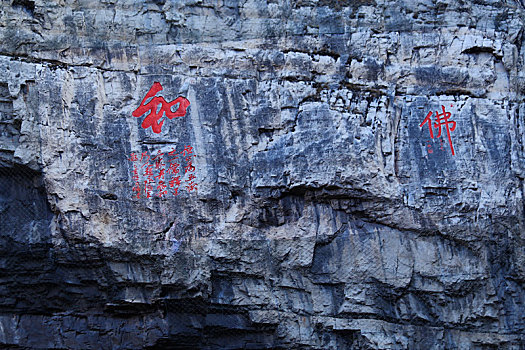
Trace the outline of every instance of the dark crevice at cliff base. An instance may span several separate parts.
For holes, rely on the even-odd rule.
[[[0,239],[5,240],[12,240],[19,243],[30,245],[49,244],[51,236],[50,224],[53,214],[50,209],[47,196],[43,183],[43,178],[42,173],[33,170],[25,166],[16,164],[10,167],[0,167],[0,212],[2,215],[2,219],[0,223]]]

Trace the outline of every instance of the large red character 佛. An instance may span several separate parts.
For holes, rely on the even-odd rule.
[[[448,119],[452,118],[451,117],[451,113],[446,111],[444,106],[442,104],[442,113],[436,112],[436,120],[432,125],[432,111],[429,111],[425,119],[419,126],[421,128],[424,124],[428,123],[430,137],[434,139],[433,127],[438,129],[438,133],[437,138],[441,137],[442,127],[445,126],[449,143],[451,149],[452,155],[455,155],[455,151],[452,143],[451,134],[456,128],[456,122]],[[433,153],[430,149],[428,153]]]

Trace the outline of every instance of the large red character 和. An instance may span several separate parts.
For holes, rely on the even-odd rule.
[[[135,117],[141,117],[149,111],[141,125],[145,129],[151,127],[154,133],[160,133],[164,120],[159,121],[165,112],[166,117],[170,119],[177,117],[182,117],[186,115],[186,110],[190,103],[186,98],[179,96],[171,102],[167,102],[162,96],[155,96],[158,92],[162,90],[163,88],[159,82],[155,82],[146,95],[139,106],[132,114]],[[171,109],[175,104],[180,104],[174,113]],[[151,100],[147,102],[150,98]]]

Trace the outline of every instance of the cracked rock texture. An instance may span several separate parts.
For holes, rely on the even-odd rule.
[[[313,0],[233,1],[209,0],[94,1],[1,0],[0,19],[0,209],[0,346],[9,348],[50,349],[242,349],[525,349],[525,55],[524,2],[520,0]],[[133,199],[131,153],[166,151],[191,144],[199,190],[165,198]],[[161,82],[166,101],[184,95],[191,103],[185,117],[166,120],[159,135],[140,127],[142,119],[131,116],[154,82]],[[430,139],[428,126],[419,127],[429,111],[440,111],[443,105],[457,124],[452,134],[454,157],[446,136]]]

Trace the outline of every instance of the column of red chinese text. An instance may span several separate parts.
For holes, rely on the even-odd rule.
[[[133,162],[133,173],[132,177],[134,184],[132,190],[135,194],[135,198],[140,198],[141,189],[140,186],[139,179],[138,170],[137,166],[135,162],[138,161],[138,157],[135,153],[131,153],[129,160]]]
[[[193,150],[191,146],[185,146],[184,150],[181,152],[186,161],[187,164],[185,168],[185,174],[189,174],[188,179],[184,181],[187,183],[186,188],[189,192],[194,191],[192,190],[197,190],[196,184],[192,181],[197,177],[192,173],[195,171],[195,167],[192,164],[192,157],[195,157],[194,153],[193,155]]]
[[[145,158],[146,160],[144,163],[141,168],[142,168],[146,167],[144,171],[144,177],[145,175],[146,179],[144,182],[144,190],[146,197],[147,198],[151,198],[153,189],[153,186],[155,183],[153,179],[153,165],[149,163],[150,157],[148,153],[147,152],[143,152],[141,156],[141,163]]]
[[[167,192],[165,180],[165,168],[166,164],[163,161],[164,153],[162,153],[159,149],[156,156],[151,159],[154,164],[155,168],[155,171],[159,173],[155,177],[157,185],[157,193],[156,195],[161,198],[165,195],[167,194]]]

